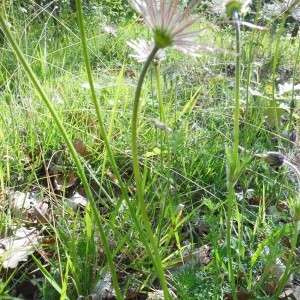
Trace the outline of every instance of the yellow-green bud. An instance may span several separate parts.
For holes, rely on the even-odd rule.
[[[231,18],[231,16],[232,18],[235,12],[236,12],[240,13],[242,9],[242,5],[241,1],[235,0],[229,0],[226,4],[226,11],[227,17]]]

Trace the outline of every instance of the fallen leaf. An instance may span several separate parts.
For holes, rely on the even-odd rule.
[[[93,119],[92,116],[92,114],[88,111],[83,111],[72,111],[68,113],[68,118],[69,116],[70,121],[76,125],[79,123],[83,124],[86,127],[91,131],[89,132],[96,134],[96,136],[101,136],[98,124],[98,121]],[[89,84],[88,87],[89,89]]]
[[[281,295],[280,294],[279,299],[292,300],[298,300],[300,299],[299,296],[299,290],[298,293],[293,291],[293,289],[288,289],[284,291],[283,291]]]
[[[55,176],[54,177],[54,186],[56,190],[61,191],[62,191],[73,186],[77,183],[77,178],[74,173],[70,173],[72,174],[66,175],[68,176],[60,174]]]
[[[37,220],[41,223],[46,223],[49,221],[50,217],[48,213],[48,211],[49,205],[45,202],[40,202],[36,204],[36,205],[29,209],[27,211],[28,218],[32,220]]]
[[[127,76],[131,78],[135,78],[136,75],[133,69],[129,68],[126,68],[125,72]]]
[[[83,140],[79,139],[76,139],[72,141],[72,143],[77,153],[83,157],[84,158],[88,158],[91,154],[89,150],[87,148]]]
[[[38,299],[38,294],[39,290],[38,286],[42,283],[43,279],[41,278],[39,278],[39,280],[36,279],[32,280],[25,280],[16,286],[16,296],[20,299]],[[39,281],[41,282],[37,282],[37,281]]]
[[[19,262],[23,261],[27,261],[28,256],[36,250],[35,246],[40,242],[38,237],[41,232],[36,230],[36,228],[32,228],[28,229],[24,227],[20,227],[22,228],[17,229],[13,236],[4,238],[0,240],[0,261],[3,268],[16,268]]]
[[[278,258],[277,258],[273,265],[267,270],[269,277],[267,281],[266,282],[266,289],[267,293],[271,296],[275,293],[277,289],[279,284],[280,284],[282,275],[286,272],[286,267],[282,261]],[[292,287],[293,275],[292,273],[288,278],[285,284],[284,288],[287,289]]]
[[[165,298],[164,299],[164,294],[162,290],[157,290],[153,292],[151,292],[149,293],[147,298],[145,299],[150,300],[164,300]],[[172,297],[172,299],[178,299],[178,298],[174,292],[170,289],[169,288],[169,292]]]
[[[237,291],[237,299],[240,300],[244,300],[253,299],[253,293],[244,291],[245,290],[239,290],[241,291]],[[232,293],[226,293],[225,298],[226,300],[230,300],[235,298],[233,296]]]
[[[20,218],[24,220],[28,219],[28,215],[27,213],[28,209],[29,209],[34,206],[41,202],[42,202],[42,197],[40,191],[31,191],[26,193],[18,191],[13,191],[7,190],[6,193],[8,198],[10,202],[10,207],[15,217]]]
[[[111,181],[117,185],[119,185],[119,183],[116,177],[111,171],[110,169],[106,169],[106,173],[109,177]]]
[[[206,266],[211,260],[209,253],[211,249],[211,245],[207,244],[199,248],[193,249],[193,252],[187,255],[184,255],[178,262],[176,259],[175,263],[168,266],[166,268],[167,271],[172,274],[180,269],[185,268],[191,268],[198,265]]]
[[[109,270],[108,270],[104,272],[96,285],[93,292],[92,292],[91,296],[96,298],[92,298],[94,299],[104,299],[108,300],[112,299],[116,299],[116,296],[115,291],[113,287],[111,274]]]
[[[278,85],[279,91],[279,95],[283,95],[285,93],[293,91],[300,90],[300,84],[294,85],[295,84],[285,82],[284,84],[280,84]]]
[[[73,196],[69,198],[65,198],[64,200],[65,204],[73,210],[75,211],[78,209],[78,205],[79,206],[85,207],[86,206],[88,202],[87,198],[81,195],[77,192],[73,195]]]

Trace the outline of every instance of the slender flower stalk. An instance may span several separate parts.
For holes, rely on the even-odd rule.
[[[227,186],[228,190],[227,209],[226,234],[226,240],[228,260],[228,273],[232,291],[233,299],[237,300],[237,295],[236,290],[231,249],[232,214],[233,208],[236,203],[234,186],[239,177],[242,170],[239,159],[239,119],[240,97],[240,71],[241,65],[240,50],[240,16],[247,8],[251,1],[231,0],[224,1],[214,0],[215,7],[224,10],[218,12],[221,14],[226,15],[227,18],[232,18],[235,26],[236,44],[235,85],[235,98],[234,121],[234,137],[233,148],[226,148],[227,158]],[[242,223],[238,209],[238,205],[235,205],[236,211],[236,218],[238,221],[238,232],[240,243],[241,243],[242,229]],[[239,245],[239,249],[242,254],[243,252],[242,244]],[[239,257],[238,256],[240,262],[240,255]]]
[[[140,43],[129,41],[128,45],[132,47],[137,53],[132,56],[139,61],[144,63],[138,82],[135,94],[133,107],[131,129],[131,141],[132,155],[134,178],[136,183],[138,202],[138,207],[141,212],[142,218],[146,232],[153,250],[155,259],[153,261],[156,270],[161,283],[165,299],[171,299],[168,289],[163,268],[162,262],[158,248],[158,242],[155,238],[153,233],[147,212],[144,196],[143,183],[139,168],[137,139],[138,135],[138,127],[137,123],[140,97],[143,84],[146,73],[153,60],[161,53],[161,49],[171,47],[184,53],[196,57],[200,55],[199,50],[214,50],[214,48],[197,43],[196,39],[202,30],[197,30],[190,28],[197,23],[199,18],[190,16],[193,10],[194,0],[183,10],[180,7],[180,0],[128,0],[132,6],[144,19],[146,24],[152,31],[153,35],[154,45],[150,51],[147,44],[139,42]],[[164,115],[160,115],[160,120],[164,119]]]
[[[228,196],[227,219],[226,238],[227,244],[228,266],[229,282],[230,280],[232,292],[234,299],[237,299],[236,291],[235,286],[235,281],[233,269],[233,265],[231,253],[231,234],[232,222],[231,224],[233,204],[235,199],[234,186],[238,178],[239,171],[239,152],[238,154],[239,146],[239,118],[240,96],[240,65],[241,67],[240,58],[240,31],[239,16],[238,11],[234,11],[233,14],[234,21],[236,21],[235,25],[236,31],[236,72],[235,79],[236,77],[235,88],[235,99],[234,122],[234,144],[233,149],[230,150],[231,153],[227,154],[232,158],[227,162],[229,166],[228,169],[228,178],[227,182],[228,186]],[[236,215],[240,214],[237,210]],[[239,230],[241,227],[239,225]]]
[[[236,10],[234,13],[234,18],[236,22],[235,26],[236,30],[236,74],[235,79],[236,77],[235,88],[235,110],[234,114],[235,118],[234,127],[234,149],[235,159],[238,159],[239,139],[239,117],[240,111],[239,113],[240,107],[240,70],[241,66],[240,51],[240,31],[239,16]]]
[[[292,130],[293,117],[295,108],[296,108],[295,93],[294,83],[296,82],[296,79],[299,61],[300,51],[300,41],[298,41],[298,46],[296,54],[295,61],[293,69],[293,80],[292,78],[293,85],[291,98],[290,103],[290,112],[289,119],[288,132],[290,133],[290,137],[293,137],[294,132]],[[291,141],[296,141],[294,140],[290,138]]]
[[[155,260],[153,262],[160,280],[164,293],[165,299],[171,299],[167,285],[165,277],[162,263],[158,248],[158,244],[154,236],[149,219],[147,212],[141,175],[139,167],[138,154],[137,138],[138,136],[137,131],[138,127],[137,124],[139,105],[139,101],[142,88],[145,76],[148,69],[156,55],[159,50],[158,46],[154,46],[154,47],[148,58],[145,63],[140,75],[137,86],[135,94],[134,105],[132,114],[131,143],[132,155],[133,169],[136,186],[137,194],[139,202],[139,206],[144,224],[145,229],[151,244]]]

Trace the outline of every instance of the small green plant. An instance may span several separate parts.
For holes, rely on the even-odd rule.
[[[124,17],[128,18],[132,17],[133,13],[133,12],[128,2],[123,0],[103,0],[101,4],[103,15],[107,16],[108,18],[112,20],[116,18]]]

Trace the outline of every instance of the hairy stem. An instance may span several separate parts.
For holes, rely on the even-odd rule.
[[[145,229],[151,245],[153,252],[154,259],[153,262],[158,276],[164,292],[165,299],[171,299],[168,289],[160,255],[158,248],[158,242],[155,238],[152,230],[148,215],[145,201],[144,197],[144,193],[141,175],[139,166],[138,153],[138,116],[140,97],[143,84],[146,73],[154,58],[159,48],[155,45],[143,67],[138,82],[135,94],[133,110],[132,114],[131,133],[131,143],[132,157],[134,177],[136,185],[138,201],[138,206],[140,210]]]

